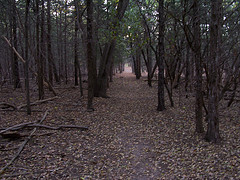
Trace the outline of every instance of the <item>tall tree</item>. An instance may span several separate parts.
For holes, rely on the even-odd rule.
[[[41,30],[40,41],[40,46],[39,63],[38,77],[39,93],[39,99],[44,99],[44,82],[43,84],[44,79],[45,59],[46,55],[45,54],[46,50],[45,52],[45,4],[44,0],[41,0],[41,21],[40,26]]]
[[[14,0],[10,0],[11,4],[12,10],[10,14],[11,14],[11,20],[10,18],[11,24],[11,32],[13,44],[16,50],[18,45],[17,40],[17,29],[16,10],[16,1]],[[12,62],[12,69],[14,88],[20,88],[21,86],[20,78],[19,75],[18,58],[16,54],[12,50],[12,57],[13,55]]]
[[[164,75],[164,52],[165,54],[164,47],[164,35],[165,29],[164,10],[164,0],[159,0],[159,7],[158,11],[159,15],[158,14],[159,20],[159,29],[158,46],[158,50],[159,54],[157,59],[158,71],[159,69],[158,76],[158,105],[157,110],[159,111],[163,111],[165,108],[164,88],[164,82],[165,84]]]
[[[196,132],[201,133],[203,133],[204,132],[202,119],[203,119],[203,103],[202,84],[202,75],[203,69],[202,65],[201,52],[201,42],[200,23],[200,15],[199,17],[200,12],[199,10],[200,4],[198,0],[194,0],[193,3],[193,47],[195,66],[196,75],[195,92],[196,96],[195,107],[195,112],[196,128]]]
[[[97,86],[95,89],[95,96],[103,97],[105,98],[109,96],[107,96],[108,80],[109,74],[112,61],[113,53],[115,48],[116,42],[116,38],[118,34],[118,31],[117,31],[120,25],[120,21],[121,21],[123,17],[129,2],[129,0],[119,0],[118,3],[116,17],[113,18],[112,27],[114,28],[110,31],[112,31],[112,37],[104,46],[103,54],[101,59],[100,62],[99,71],[97,79]]]
[[[53,85],[53,76],[54,74],[55,82],[58,83],[60,82],[59,78],[56,65],[54,59],[53,53],[53,49],[52,44],[53,44],[52,39],[52,29],[51,12],[52,7],[51,4],[51,0],[47,0],[47,49],[48,67],[48,73],[49,83]]]
[[[92,111],[94,110],[93,106],[94,88],[95,81],[94,76],[94,69],[96,66],[95,58],[93,56],[93,1],[91,0],[87,0],[87,54],[88,72],[88,100],[87,109],[88,111]]]
[[[48,76],[50,84],[53,84],[53,57],[52,50],[51,33],[51,28],[52,30],[51,21],[51,0],[47,0],[47,31],[48,29],[47,36],[47,46],[48,62]]]
[[[210,34],[210,48],[209,69],[209,80],[208,84],[209,92],[208,99],[209,97],[208,104],[208,124],[206,136],[206,140],[212,142],[219,142],[220,140],[219,125],[219,114],[218,110],[219,96],[218,84],[219,80],[219,75],[218,71],[219,67],[219,53],[218,49],[220,48],[219,45],[219,35],[221,32],[221,24],[222,12],[221,14],[222,6],[222,0],[212,0],[211,3],[211,13]]]
[[[31,113],[30,98],[29,81],[29,68],[28,51],[28,32],[29,24],[28,26],[29,18],[29,10],[30,0],[26,0],[25,15],[25,62],[26,60],[25,65],[25,81],[26,91],[27,107],[27,114],[30,115]]]
[[[78,5],[78,1],[76,0],[74,0],[75,10],[74,16],[75,20],[75,24],[74,39],[74,75],[75,85],[77,86],[79,83],[80,91],[80,95],[83,96],[82,78],[81,68],[78,58],[79,60],[78,51],[79,48],[78,43],[78,37],[79,25],[80,27],[79,22],[81,17],[80,16]],[[78,80],[79,78],[79,82]]]

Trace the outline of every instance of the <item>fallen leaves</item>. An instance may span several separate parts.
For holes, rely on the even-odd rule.
[[[217,145],[205,142],[202,135],[198,135],[194,133],[195,128],[194,115],[194,99],[189,96],[189,99],[182,98],[180,103],[176,103],[176,107],[171,108],[167,101],[167,110],[163,112],[156,112],[157,98],[157,94],[156,83],[154,88],[149,88],[144,81],[136,81],[134,77],[117,78],[111,85],[109,91],[110,98],[106,99],[100,98],[94,98],[94,105],[95,111],[90,113],[86,113],[86,99],[77,98],[78,89],[68,88],[63,89],[61,97],[53,102],[39,105],[34,107],[43,111],[48,108],[50,110],[49,119],[46,123],[49,126],[58,126],[62,124],[84,125],[90,128],[85,132],[74,130],[53,131],[54,135],[34,137],[11,169],[6,173],[11,174],[18,174],[17,179],[120,179],[231,179],[240,179],[240,141],[239,136],[240,132],[238,115],[239,105],[233,106],[231,110],[222,108],[221,114],[220,130],[223,140],[221,144]],[[5,112],[1,113],[2,121],[1,127],[8,127],[15,124],[28,122],[41,116],[41,113],[36,112],[30,117],[25,116],[24,112]],[[20,141],[8,142],[0,138],[0,146],[9,149],[13,149],[10,151],[0,151],[0,168],[4,165],[14,152]],[[12,97],[6,96],[6,102],[11,101],[20,100],[15,97],[20,97],[19,92]],[[177,101],[179,94],[175,94],[174,97]],[[40,129],[41,133],[46,133],[46,130]],[[19,167],[25,167],[24,171]]]

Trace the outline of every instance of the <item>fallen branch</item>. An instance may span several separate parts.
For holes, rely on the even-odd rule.
[[[15,156],[11,159],[9,163],[4,166],[0,171],[0,175],[2,175],[9,166],[16,160],[23,150],[25,146],[32,137],[35,132],[36,132],[37,128],[34,128],[31,133],[22,144],[19,149]],[[44,120],[45,120],[48,113],[48,111],[46,111],[43,117],[40,121],[38,121],[40,125]]]
[[[0,106],[1,110],[6,110],[13,111],[17,109],[18,108],[13,105],[6,103],[2,102],[1,104],[0,102]],[[11,108],[13,109],[8,109]]]
[[[6,175],[2,176],[3,177],[7,178],[8,177],[13,177],[25,175],[30,174],[29,172],[24,172],[26,173],[18,173]]]
[[[10,133],[2,133],[1,136],[5,139],[14,140],[19,139],[23,137],[26,137],[28,135],[24,135],[17,132],[12,132]]]
[[[55,99],[60,98],[57,96],[54,97],[42,100],[40,100],[30,103],[30,106],[32,106],[40,104],[45,102],[54,100]],[[23,105],[21,105],[16,108],[19,110],[22,108],[28,106],[25,104]]]
[[[40,124],[29,124],[28,127],[38,127],[54,130],[59,130],[65,128],[74,128],[82,130],[88,130],[88,127],[84,127],[75,125],[59,125],[58,127],[54,127]]]
[[[18,124],[5,129],[1,131],[0,130],[0,134],[2,134],[8,131],[12,131],[21,129],[25,127],[30,124],[34,124],[34,122],[28,122],[26,123]]]

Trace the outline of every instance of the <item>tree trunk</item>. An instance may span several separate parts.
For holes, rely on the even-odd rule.
[[[77,17],[77,11],[76,9],[76,14],[75,25],[74,40],[74,76],[75,86],[78,86],[78,67],[77,65],[78,61],[77,63],[78,59],[78,32]],[[77,7],[76,8],[77,10]]]
[[[11,18],[12,24],[11,22],[12,26],[12,31],[11,35],[12,33],[13,44],[16,49],[17,49],[18,44],[17,43],[17,29],[16,12],[16,4],[15,0],[11,0],[12,2],[12,9]],[[18,59],[16,58],[18,58],[16,54],[12,51],[13,55],[12,64],[13,80],[14,85],[14,89],[16,88],[20,88],[21,86],[21,84],[19,74]]]
[[[44,99],[44,87],[43,83],[44,75],[44,67],[45,55],[44,57],[45,53],[45,45],[44,41],[45,35],[44,37],[45,33],[44,22],[45,18],[44,11],[45,6],[44,5],[44,0],[42,0],[41,3],[41,33],[40,44],[40,48],[39,65],[38,74],[39,80],[38,78],[39,92],[39,100]]]
[[[203,104],[202,85],[202,72],[203,72],[201,56],[201,42],[200,25],[199,8],[200,4],[198,0],[194,0],[193,7],[193,27],[194,39],[193,46],[195,63],[196,73],[195,94],[196,92],[195,112],[196,128],[196,132],[201,133],[205,132],[204,131],[202,119],[203,119]]]
[[[25,81],[26,91],[27,107],[27,114],[30,115],[31,113],[30,98],[29,81],[29,69],[28,65],[29,67],[28,52],[28,23],[29,19],[28,16],[29,12],[29,8],[30,0],[26,0],[25,18],[25,62],[26,60],[25,65]]]
[[[106,44],[105,45],[104,52],[103,50],[103,55],[100,62],[99,72],[97,80],[97,85],[95,93],[95,96],[98,97],[108,98],[107,94],[108,82],[108,78],[110,69],[111,61],[113,53],[113,51],[115,47],[115,40],[112,40],[112,41]]]
[[[153,66],[152,68],[152,52],[150,47],[149,46],[148,44],[146,49],[147,51],[147,63],[148,61],[147,65],[148,77],[148,83],[149,87],[152,87],[152,80],[151,82],[152,77],[151,79],[152,70]]]
[[[93,106],[94,88],[95,81],[94,78],[94,66],[96,66],[95,58],[93,56],[93,27],[93,4],[92,0],[87,0],[87,53],[88,71],[88,100],[87,109],[88,111],[92,111],[94,110]]]
[[[64,64],[65,80],[65,84],[69,83],[68,82],[68,71],[67,56],[67,13],[65,13],[64,16],[65,29],[64,36]],[[66,8],[67,3],[65,6],[65,10],[67,10],[67,6]]]
[[[106,98],[107,97],[107,89],[109,73],[113,54],[116,42],[116,39],[114,38],[105,44],[103,55],[100,62],[99,72],[97,80],[97,86],[95,90],[95,96],[98,96]],[[116,18],[115,16],[114,20],[112,24],[114,25],[112,26],[116,28],[112,30],[115,38],[118,34],[118,33],[116,29],[119,27],[119,23],[122,19],[123,17],[129,2],[129,0],[119,0],[118,4]]]
[[[48,28],[47,39],[47,44],[48,60],[48,72],[49,82],[52,86],[53,84],[53,59],[51,39],[51,16],[50,12],[51,8],[51,0],[47,0],[47,24]]]
[[[221,30],[220,18],[222,18],[221,13],[222,0],[212,0],[211,3],[211,13],[210,34],[210,48],[209,69],[209,80],[208,85],[209,89],[208,112],[208,124],[206,136],[206,140],[215,143],[220,141],[219,124],[219,115],[218,110],[219,94],[218,87],[219,77],[218,70],[219,64],[218,62],[219,58],[218,53],[219,43],[218,45],[219,39],[219,33],[221,33],[220,28]]]
[[[164,75],[164,52],[165,54],[164,45],[164,30],[165,26],[164,15],[164,0],[159,0],[159,7],[158,11],[159,15],[159,37],[158,42],[159,54],[157,60],[158,68],[159,72],[158,73],[158,105],[157,110],[159,111],[163,111],[165,108],[164,88],[164,82],[165,84]]]
[[[140,79],[141,75],[141,51],[140,47],[138,47],[137,48],[136,53],[136,57],[135,64],[136,68],[135,66],[135,71],[136,79]],[[138,46],[138,41],[137,43],[137,47]]]

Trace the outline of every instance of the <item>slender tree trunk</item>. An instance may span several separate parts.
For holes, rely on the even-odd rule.
[[[136,58],[135,67],[136,65],[135,69],[136,79],[140,79],[141,75],[141,50],[139,46],[136,51]]]
[[[112,82],[113,82],[113,73],[114,69],[113,71],[114,67],[114,62],[112,62],[110,68],[110,72],[108,73],[110,73],[109,77],[109,81]]]
[[[157,110],[159,111],[163,111],[165,108],[164,88],[164,82],[165,84],[164,75],[164,52],[165,54],[164,45],[164,30],[165,26],[164,15],[164,0],[159,0],[159,7],[158,11],[159,15],[159,37],[158,41],[159,55],[157,59],[158,69],[159,70],[158,75],[158,105]]]
[[[28,65],[29,67],[28,52],[28,24],[29,18],[28,20],[29,8],[30,0],[26,0],[25,18],[25,62],[26,60],[25,65],[25,81],[26,91],[27,107],[27,114],[30,115],[31,115],[30,96],[29,79],[29,69]]]
[[[68,71],[67,56],[67,27],[66,29],[67,25],[67,16],[65,12],[64,19],[65,25],[64,40],[64,65],[65,79],[65,84],[69,83],[68,82]],[[67,7],[64,8],[67,10]]]
[[[147,65],[148,77],[148,83],[149,87],[152,87],[152,80],[151,82],[152,77],[151,79],[152,70],[153,66],[152,68],[152,52],[150,47],[149,46],[148,44],[146,49],[147,53],[147,63],[148,61]]]
[[[76,9],[76,14],[75,25],[74,40],[74,76],[75,86],[78,86],[78,65],[77,67],[78,61],[78,32],[77,17],[77,11]],[[77,10],[77,7],[76,8]]]
[[[219,94],[218,87],[219,77],[218,70],[219,64],[218,62],[219,58],[218,53],[219,43],[218,45],[219,39],[219,33],[221,33],[220,29],[221,29],[220,19],[221,17],[222,19],[220,11],[221,13],[222,0],[212,0],[211,3],[211,13],[210,34],[210,49],[209,70],[209,81],[208,88],[209,86],[208,114],[208,124],[206,136],[206,140],[215,143],[220,141],[219,124],[219,114],[218,110]]]
[[[41,30],[40,47],[39,64],[38,74],[39,80],[38,78],[39,92],[39,99],[44,99],[44,87],[43,83],[44,75],[44,70],[45,52],[44,35],[45,31],[44,26],[44,19],[45,21],[44,15],[45,17],[44,12],[44,8],[45,8],[44,4],[44,0],[42,0],[41,3],[42,10],[41,11]]]
[[[186,49],[185,64],[186,62],[185,73],[185,92],[188,92],[189,87],[189,83],[190,79],[189,76],[190,78],[190,64],[189,53],[190,49],[188,45],[185,46],[187,46]]]
[[[94,88],[94,82],[95,84],[94,77],[94,69],[95,63],[96,65],[95,59],[93,56],[93,23],[93,4],[92,0],[87,0],[87,53],[88,71],[88,100],[87,109],[88,111],[92,111],[94,110],[93,106]]]
[[[51,0],[47,0],[47,24],[48,28],[47,39],[47,44],[48,60],[48,72],[49,82],[52,86],[53,84],[53,59],[51,39],[51,16],[50,12],[51,8]]]
[[[194,40],[193,44],[194,43],[193,47],[194,51],[195,66],[196,72],[196,78],[195,89],[196,97],[195,112],[196,128],[196,132],[201,133],[205,132],[204,131],[202,119],[203,119],[203,104],[202,85],[202,72],[203,70],[201,56],[201,42],[200,25],[199,8],[200,4],[198,0],[194,0],[193,7],[193,22]]]
[[[79,13],[77,8],[77,4],[76,0],[74,1],[75,5],[76,12],[75,19],[76,17],[75,21],[75,25],[74,40],[74,74],[75,84],[77,87],[78,83],[80,88],[80,94],[82,98],[83,95],[82,78],[81,72],[81,68],[78,58],[78,32],[79,28],[78,26],[79,16],[78,12]],[[78,80],[78,76],[79,78],[79,83]]]
[[[17,49],[18,44],[17,43],[17,29],[16,12],[16,4],[15,0],[11,0],[12,2],[12,9],[11,13],[12,29],[12,34],[13,44],[16,49]],[[12,64],[13,77],[14,89],[16,88],[20,88],[21,86],[20,78],[19,73],[18,61],[17,57],[18,58],[16,54],[12,51],[13,55]]]

